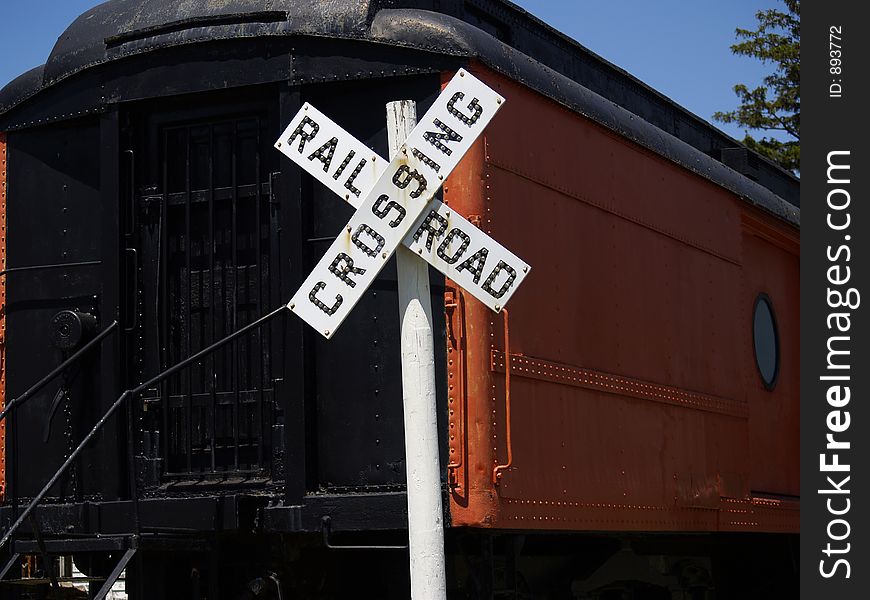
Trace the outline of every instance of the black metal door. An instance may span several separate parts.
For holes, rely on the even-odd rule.
[[[138,315],[129,326],[134,339],[132,374],[142,380],[176,364],[272,310],[279,302],[277,205],[272,202],[270,177],[276,163],[269,139],[275,128],[265,107],[234,102],[222,109],[210,103],[208,110],[185,107],[158,113],[151,112],[133,121],[135,144],[139,150],[133,157],[135,178],[128,259],[137,263],[136,281],[130,296],[130,313]],[[150,466],[151,481],[268,476],[270,463],[272,426],[276,419],[275,381],[282,364],[278,345],[271,342],[275,332],[267,326],[219,349],[144,395],[139,421],[142,437],[138,451]]]

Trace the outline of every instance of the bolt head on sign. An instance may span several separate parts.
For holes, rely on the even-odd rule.
[[[304,105],[274,146],[358,209],[291,300],[288,307],[327,338],[332,336],[402,241],[414,250],[419,245],[420,255],[495,310],[500,310],[529,269],[527,265],[438,201],[430,202],[442,183],[502,105],[505,99],[467,72],[460,69],[410,134],[401,150],[388,164],[311,106]],[[482,248],[463,256],[476,240]]]

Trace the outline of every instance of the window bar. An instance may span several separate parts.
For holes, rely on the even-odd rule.
[[[180,290],[185,306],[181,314],[186,314],[186,320],[181,324],[186,348],[185,358],[190,357],[192,353],[191,339],[192,335],[192,319],[191,298],[192,276],[191,251],[191,160],[192,128],[188,126],[186,130],[186,149],[185,160],[186,164],[185,183],[186,192],[185,197],[185,234],[184,238],[185,250],[185,268],[181,274],[182,291]],[[179,374],[180,382],[180,390],[185,390],[186,452],[187,473],[192,473],[193,435],[192,419],[193,415],[192,394],[192,383],[194,364],[190,368]]]
[[[254,180],[256,188],[254,199],[255,207],[254,246],[256,265],[255,273],[257,278],[256,287],[256,302],[254,310],[254,321],[262,315],[263,306],[262,299],[262,289],[261,222],[261,212],[262,190],[260,172],[260,119],[256,118],[255,123],[256,127],[255,132],[255,176]],[[257,387],[258,403],[257,407],[258,419],[258,448],[257,461],[258,468],[262,469],[265,463],[264,458],[266,434],[264,426],[264,378],[263,374],[265,365],[263,358],[263,332],[258,330],[256,335],[257,345],[260,349],[253,362],[258,366]],[[255,346],[252,340],[251,347]]]
[[[208,198],[209,242],[209,310],[211,333],[208,339],[210,344],[214,342],[216,338],[215,318],[217,313],[215,301],[215,240],[214,177],[214,160],[215,146],[214,125],[209,126],[209,187]],[[210,418],[211,472],[216,472],[216,450],[217,438],[216,423],[217,401],[217,363],[216,352],[210,356],[211,367],[210,372],[211,403],[210,410]]]
[[[19,470],[21,453],[19,451],[19,445],[16,418],[14,412],[8,415],[6,426],[7,442],[6,465],[6,490],[7,494],[11,493],[12,519],[19,517]]]
[[[280,283],[276,283],[273,279],[280,277],[281,251],[278,229],[279,217],[277,208],[273,203],[274,196],[279,193],[280,185],[280,179],[270,177],[271,191],[272,196],[267,201],[268,218],[267,225],[268,229],[267,235],[270,242],[268,248],[268,267],[270,276],[265,279],[269,295],[269,305],[277,305],[281,300],[281,294]],[[280,327],[274,326],[267,328],[267,333],[270,350],[271,368],[269,373],[270,379],[269,383],[275,394],[274,380],[279,377],[283,379],[283,359],[275,358],[283,355],[283,351],[279,349],[283,341],[282,337],[283,325]],[[288,207],[283,210],[290,210]]]
[[[237,328],[238,305],[238,287],[237,238],[238,233],[237,220],[237,202],[238,198],[237,177],[237,154],[239,134],[238,129],[238,122],[234,120],[233,125],[232,150],[232,218],[231,227],[232,261],[232,325],[233,330]],[[240,405],[239,358],[238,343],[234,341],[231,348],[234,396],[233,415],[234,467],[237,472],[240,468]]]
[[[162,165],[163,193],[161,199],[160,225],[158,231],[158,289],[155,294],[158,298],[161,315],[158,339],[159,359],[159,371],[167,368],[169,364],[168,349],[169,345],[168,316],[168,259],[169,225],[168,214],[169,204],[168,200],[169,192],[168,167],[169,159],[169,130],[163,130],[163,150]],[[170,414],[169,383],[167,378],[160,382],[162,401],[163,441],[164,472],[169,472],[171,468],[169,463],[170,451]]]

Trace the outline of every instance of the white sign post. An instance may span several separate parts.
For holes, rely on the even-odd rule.
[[[398,247],[396,255],[397,262],[401,351],[408,515],[411,599],[446,599],[446,573],[444,553],[443,523],[436,401],[434,342],[428,265],[406,247]],[[390,156],[394,157],[416,123],[416,104],[407,100],[387,103],[387,128]]]
[[[505,99],[461,68],[416,126],[416,109],[411,100],[387,104],[390,161],[385,161],[307,102],[292,120],[274,146],[356,208],[356,212],[287,306],[326,338],[330,338],[396,249],[401,325],[401,340],[412,599],[446,599],[446,586],[434,366],[434,350],[428,268],[418,255],[498,313],[531,269],[528,265],[433,196],[503,103]]]

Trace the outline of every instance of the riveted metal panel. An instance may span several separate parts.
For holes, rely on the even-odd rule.
[[[294,316],[289,319],[304,330],[306,373],[306,451],[307,492],[357,493],[392,492],[403,489],[405,477],[400,367],[397,348],[399,332],[395,262],[391,260],[334,337],[327,341]],[[385,103],[400,98],[415,99],[420,113],[430,106],[440,91],[439,79],[429,75],[361,82],[341,82],[303,87],[299,106],[288,112],[285,124],[306,100],[317,107],[367,146],[385,157],[387,145]],[[302,173],[299,191],[281,202],[300,202],[300,256],[289,267],[300,279],[292,283],[284,300],[288,299],[350,218],[352,208],[322,185]],[[431,269],[430,285],[432,292],[435,343],[443,348],[443,277]],[[446,398],[443,354],[436,362],[437,399],[440,418]],[[299,169],[282,156],[287,167],[281,177]]]
[[[799,451],[799,337],[799,241],[796,232],[783,232],[774,222],[757,213],[746,211],[742,222],[744,277],[740,300],[741,316],[736,328],[742,339],[744,384],[750,413],[749,430],[749,450],[754,466],[750,483],[752,489],[759,492],[799,496],[799,465],[795,459]],[[766,389],[754,361],[752,320],[755,302],[761,293],[769,300],[775,318],[779,350],[778,373],[772,389]]]
[[[17,397],[64,360],[65,351],[52,344],[52,319],[59,311],[74,310],[95,315],[100,330],[113,317],[102,312],[101,297],[105,295],[102,280],[94,275],[101,269],[101,244],[107,234],[99,217],[112,209],[101,204],[100,122],[89,118],[49,130],[45,128],[8,134],[7,249],[10,268],[63,265],[59,268],[12,271],[3,276],[8,291],[5,308],[7,353],[3,364],[7,370],[6,391],[10,398]],[[77,368],[56,379],[14,411],[11,428],[15,454],[10,456],[9,491],[21,499],[36,494],[82,436],[103,412],[99,402],[105,374],[98,366],[102,354],[86,354]],[[58,483],[50,496],[97,493],[120,478],[118,472],[104,473],[117,459],[111,445],[117,434],[110,428],[104,430],[103,445],[86,450],[68,478]],[[46,460],[34,461],[33,456],[43,456]]]
[[[508,319],[485,312],[475,300],[447,287],[451,513],[454,524],[484,527],[556,530],[717,531],[796,531],[798,502],[777,497],[794,493],[770,474],[797,468],[796,449],[750,454],[750,431],[763,426],[753,421],[760,412],[745,378],[755,375],[744,290],[748,271],[763,279],[777,260],[767,247],[748,254],[744,223],[749,212],[768,226],[767,236],[796,250],[796,230],[742,203],[736,196],[518,85],[480,68],[477,75],[508,99],[502,116],[485,134],[483,154],[471,154],[445,185],[445,202],[470,219],[475,214],[483,230],[528,259],[536,268],[513,298]],[[787,276],[772,277],[787,315],[797,310],[797,292],[788,288]],[[774,400],[786,408],[796,410],[798,397],[781,394]],[[772,480],[770,490],[757,487]]]

